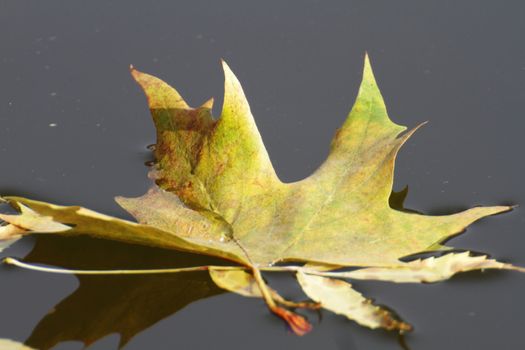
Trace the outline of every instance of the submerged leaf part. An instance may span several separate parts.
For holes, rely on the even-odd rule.
[[[310,275],[301,272],[297,272],[297,278],[305,293],[313,300],[320,303],[322,307],[337,314],[343,315],[361,325],[368,327],[372,329],[381,328],[388,330],[396,330],[402,332],[409,331],[413,328],[408,324],[399,320],[389,311],[373,304],[371,300],[366,298],[360,293],[354,290],[351,284],[340,280],[318,276]]]

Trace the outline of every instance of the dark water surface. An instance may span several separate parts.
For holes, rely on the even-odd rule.
[[[408,207],[432,214],[448,213],[474,205],[512,203],[525,204],[524,168],[525,130],[525,3],[520,1],[224,1],[1,1],[0,6],[0,191],[63,204],[77,204],[120,217],[125,215],[112,200],[114,195],[137,196],[144,193],[149,185],[143,163],[150,158],[146,145],[154,142],[154,131],[143,95],[128,76],[129,63],[172,82],[193,106],[215,96],[217,113],[222,102],[222,74],[218,59],[225,58],[243,84],[274,165],[282,179],[290,182],[308,175],[324,160],[334,130],[343,122],[357,92],[364,52],[368,51],[393,121],[412,127],[423,120],[431,121],[403,148],[397,163],[395,189],[409,185]],[[76,278],[0,267],[0,336],[46,347],[61,339],[89,337],[95,342],[89,349],[114,349],[120,341],[115,333],[96,341],[98,336],[121,330],[130,339],[126,349],[402,349],[394,335],[367,330],[326,312],[311,334],[301,338],[289,334],[280,321],[269,315],[262,302],[220,292],[203,275],[82,278],[80,284]],[[436,285],[403,285],[357,282],[358,290],[393,308],[416,327],[405,339],[410,349],[525,349],[525,275],[508,272],[470,273]],[[82,268],[169,266],[197,263],[200,258],[92,240],[72,240],[44,237],[37,241],[31,259]],[[485,219],[451,242],[456,247],[491,253],[494,257],[525,266],[525,209],[519,208],[511,213]],[[24,257],[36,241],[27,238],[3,253]],[[300,296],[283,277],[273,280],[290,296]],[[79,341],[58,344],[55,349],[81,349]]]

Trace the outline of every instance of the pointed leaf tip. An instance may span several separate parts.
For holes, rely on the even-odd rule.
[[[365,61],[364,63],[365,67],[370,66],[370,57],[367,51],[365,51],[364,61]]]
[[[129,65],[129,70],[132,77],[136,82],[140,84],[139,79],[141,74],[143,74],[142,72],[138,71],[134,65],[132,64]]]
[[[162,80],[152,75],[140,71],[131,65],[130,66],[130,72],[133,78],[143,91],[146,96],[150,109],[161,109],[165,110],[176,109],[190,109],[189,105],[184,100],[178,91]]]
[[[370,84],[377,85],[377,84],[373,71],[369,55],[366,53],[365,55],[363,73],[363,83],[367,82]]]
[[[213,107],[214,102],[214,98],[213,97],[209,99],[202,104],[199,108],[210,109],[214,108]]]
[[[225,82],[225,97],[231,92],[238,92],[235,90],[240,90],[242,93],[242,88],[240,83],[238,79],[229,66],[225,61],[221,59],[221,62],[224,74]],[[229,86],[234,88],[233,91],[229,90],[228,88]]]
[[[221,60],[224,74],[224,100],[220,119],[224,119],[229,120],[227,123],[233,122],[235,124],[244,124],[244,126],[254,130],[256,129],[249,105],[240,82],[227,63],[223,60]],[[221,122],[226,122],[225,120]]]
[[[233,74],[233,71],[232,73],[231,69],[225,60],[221,58],[220,61],[225,77],[226,78],[229,74]]]

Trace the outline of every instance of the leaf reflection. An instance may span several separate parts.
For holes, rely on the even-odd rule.
[[[82,341],[86,346],[112,333],[120,334],[120,348],[140,332],[197,300],[223,293],[211,280],[207,272],[193,272],[176,274],[114,276],[77,276],[80,282],[78,289],[59,303],[39,322],[26,342],[29,346],[44,350],[49,349],[62,341]],[[119,243],[83,237],[67,238],[54,236],[40,236],[25,261],[79,269],[134,269],[180,267],[214,264],[221,264],[221,262],[210,258],[178,252]]]

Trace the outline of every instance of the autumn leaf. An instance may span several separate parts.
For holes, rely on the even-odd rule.
[[[204,216],[223,219],[230,227],[231,233],[219,232],[213,237],[208,229],[204,234],[192,232],[191,241],[201,243],[202,238],[220,243],[223,250],[234,251],[240,243],[247,254],[251,263],[262,266],[284,261],[310,261],[347,266],[393,266],[401,264],[399,258],[426,250],[431,246],[461,231],[468,225],[481,217],[509,210],[509,207],[474,208],[458,214],[445,216],[426,216],[392,210],[388,202],[392,187],[395,155],[401,146],[415,130],[402,134],[405,128],[390,121],[367,58],[365,65],[363,80],[356,102],[348,118],[333,140],[329,157],[315,173],[300,182],[285,184],[280,182],[273,169],[239,83],[225,63],[225,99],[221,117],[216,121],[212,120],[209,106],[190,109],[175,91],[154,77],[132,70],[132,74],[145,91],[157,130],[156,166],[151,173],[159,187],[136,199],[117,198],[118,202],[141,222],[177,231],[180,214],[176,212],[177,198]],[[193,118],[201,122],[180,124]],[[169,206],[169,210],[158,210]]]
[[[149,174],[155,185],[143,196],[136,198],[116,197],[117,202],[137,219],[137,223],[111,217],[78,207],[65,207],[18,197],[5,197],[21,215],[0,215],[0,219],[23,230],[23,234],[42,232],[70,235],[86,234],[97,237],[209,255],[230,260],[239,265],[230,269],[217,269],[208,266],[213,280],[222,288],[247,296],[263,298],[272,312],[284,319],[296,334],[305,334],[311,327],[303,317],[288,310],[294,306],[283,304],[276,292],[266,284],[261,271],[295,271],[306,294],[325,308],[348,317],[368,327],[407,331],[411,326],[392,317],[387,311],[373,305],[348,283],[334,279],[378,279],[396,282],[432,282],[449,278],[459,272],[489,268],[522,270],[511,265],[467,254],[449,254],[437,259],[406,262],[399,259],[423,252],[442,252],[450,248],[443,245],[446,240],[460,233],[473,222],[487,216],[511,210],[509,206],[477,207],[451,215],[429,216],[400,208],[407,191],[391,196],[395,159],[400,148],[421,125],[409,130],[391,121],[366,56],[361,84],[355,103],[346,120],[333,139],[328,157],[318,170],[303,180],[291,183],[282,183],[274,171],[239,81],[224,61],[225,87],[223,108],[219,119],[212,118],[213,99],[196,108],[190,107],[175,89],[159,79],[131,68],[131,74],[145,93],[157,132],[157,140],[154,152],[156,161]],[[337,267],[357,267],[364,268],[349,272],[329,272]],[[286,264],[290,262],[307,263],[303,268]]]

